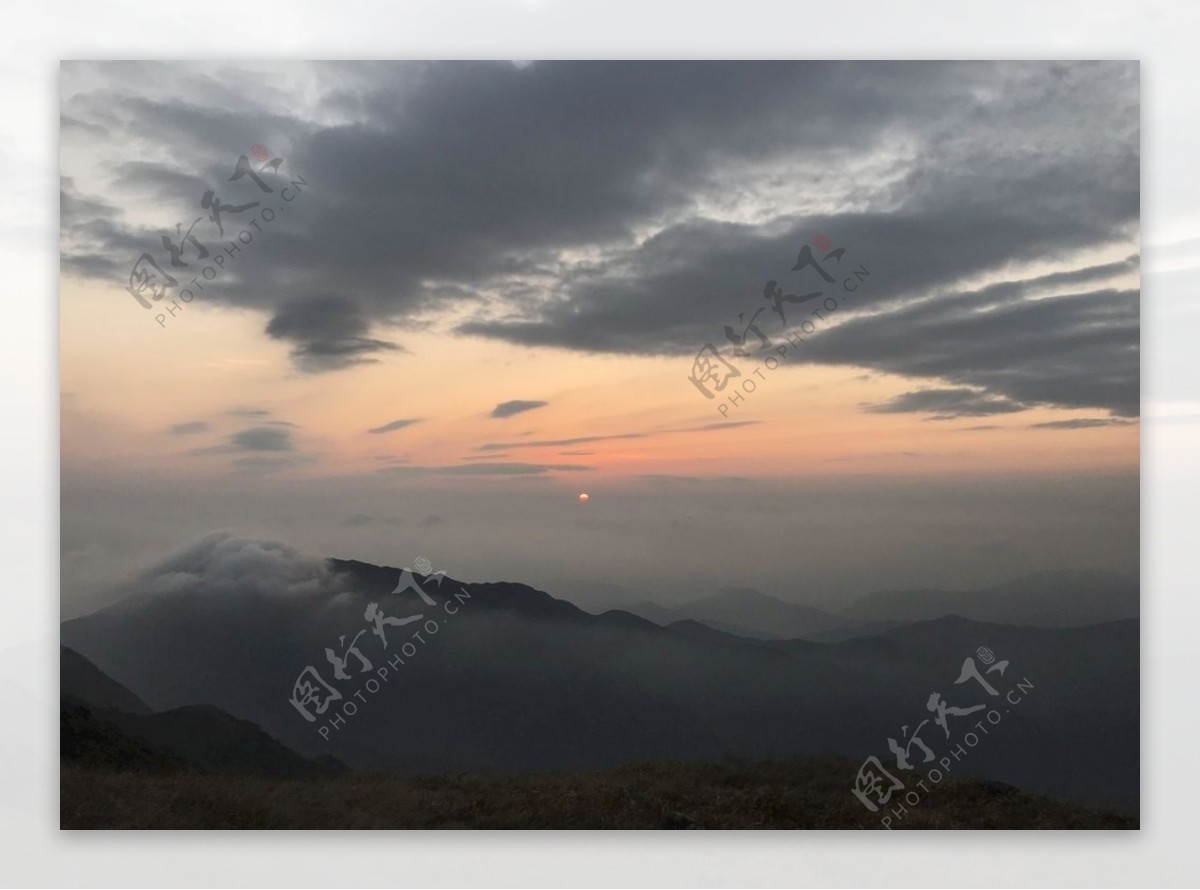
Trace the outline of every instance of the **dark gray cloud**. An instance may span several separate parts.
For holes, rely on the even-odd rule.
[[[229,440],[229,445],[232,450],[249,451],[293,451],[293,445],[290,432],[284,428],[264,426],[246,429],[233,434]]]
[[[1110,418],[1081,418],[1035,423],[1030,425],[1030,428],[1039,429],[1056,429],[1061,430],[1084,429],[1108,426],[1124,426],[1136,422],[1127,418],[1108,417]]]
[[[896,457],[915,458],[923,458],[934,457],[943,458],[952,454],[960,456],[966,452],[927,454],[906,450],[899,451],[879,452],[869,452],[825,458],[823,462],[847,462],[854,461],[864,458]]]
[[[511,450],[511,449],[567,446],[604,441],[647,438],[650,434],[641,432],[603,435],[594,435],[560,439],[544,440],[531,440],[510,442],[488,443],[477,446],[477,450],[484,451]]]
[[[669,431],[670,432],[689,432],[712,431],[733,429],[748,426],[760,425],[763,421],[751,420],[744,421],[719,421],[682,429]]]
[[[549,402],[538,400],[511,400],[500,403],[493,409],[490,416],[494,418],[504,418],[545,406]]]
[[[226,413],[230,416],[245,418],[252,418],[265,417],[269,416],[271,412],[267,409],[247,407],[237,407],[229,409]]]
[[[192,421],[190,422],[184,422],[172,425],[169,429],[169,432],[174,435],[189,435],[203,432],[208,429],[208,423],[203,421]]]
[[[575,464],[554,464],[511,462],[499,462],[495,463],[466,463],[454,465],[433,466],[429,465],[411,465],[396,467],[384,467],[375,472],[404,475],[483,476],[535,476],[553,472],[579,472],[593,470],[591,466]]]
[[[783,326],[760,296],[768,278],[789,289],[809,286],[790,266],[799,246],[821,233],[848,250],[843,262],[870,268],[870,284],[792,360],[854,366],[983,391],[1015,402],[1137,413],[1138,292],[1115,279],[1136,264],[1070,268],[1073,256],[1136,239],[1139,208],[1139,88],[1137,63],[621,63],[314,64],[315,104],[295,102],[282,86],[247,92],[237,66],[128,65],[107,67],[103,87],[79,90],[64,103],[64,141],[85,139],[110,166],[106,186],[63,179],[62,263],[67,273],[121,280],[135,259],[197,210],[199,183],[218,186],[224,200],[261,200],[280,212],[204,297],[264,314],[268,336],[289,343],[298,368],[321,372],[385,358],[402,347],[394,335],[442,312],[472,310],[458,331],[518,343],[611,353],[690,356],[744,311],[780,337]],[[272,194],[229,179],[237,153],[255,142],[287,146]],[[142,194],[169,208],[159,229],[133,225],[122,208]],[[298,174],[312,185],[284,209],[279,186]],[[162,83],[187,100],[154,99],[145,85]],[[1020,267],[1039,263],[1059,271],[1031,279]],[[130,161],[139,146],[173,162]]]
[[[202,195],[209,185],[201,176],[161,164],[139,161],[128,161],[118,166],[115,171],[114,183],[123,191],[129,190],[140,191],[155,199],[169,199],[180,194],[195,194]]]
[[[983,391],[962,388],[954,389],[934,389],[909,392],[899,395],[884,403],[864,403],[861,407],[870,413],[928,413],[935,420],[945,420],[963,417],[986,416],[1026,411],[1027,406],[1000,396],[992,396]]]
[[[472,463],[436,468],[436,472],[447,475],[536,475],[554,471],[565,472],[577,472],[593,470],[591,466],[575,464],[540,464],[511,462],[513,463]]]
[[[408,419],[398,419],[368,430],[367,433],[378,434],[382,434],[401,429],[416,423],[420,422],[420,418],[412,418]]]
[[[365,336],[371,325],[356,302],[345,297],[321,296],[289,300],[276,312],[266,327],[266,333],[273,338],[293,342],[292,356],[299,366],[310,371],[329,370],[378,360],[372,356],[377,352],[400,349],[396,344]]]
[[[231,467],[243,469],[275,469],[312,459],[296,453],[284,455],[283,453],[296,451],[290,428],[264,425],[241,430],[229,436],[224,443],[195,449],[191,453],[195,455],[212,455],[239,454],[259,452],[272,453],[272,457],[245,457],[232,460]]]
[[[678,433],[724,430],[756,425],[762,421],[752,420],[748,421],[720,421],[695,426],[649,432],[634,432],[611,434],[582,436],[562,439],[528,440],[486,443],[476,447],[477,451],[504,451],[519,449],[569,446],[607,441],[650,438],[654,436]],[[573,452],[583,454],[589,452]]]
[[[865,365],[903,376],[933,378],[987,390],[997,398],[1028,405],[1038,404],[1077,408],[1103,408],[1119,415],[1137,415],[1139,408],[1139,294],[1131,290],[1102,289],[1043,298],[1011,301],[986,299],[986,291],[967,292],[898,308],[883,317],[855,315],[804,343],[802,360]]]

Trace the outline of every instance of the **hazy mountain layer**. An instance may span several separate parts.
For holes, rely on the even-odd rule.
[[[164,569],[170,589],[145,588],[121,604],[63,624],[62,638],[158,710],[208,703],[255,724],[305,755],[329,754],[351,765],[384,767],[414,773],[451,769],[547,770],[601,767],[633,760],[690,760],[830,753],[892,762],[887,737],[905,740],[924,721],[920,736],[939,760],[959,748],[952,772],[980,775],[1089,802],[1135,806],[1138,785],[1138,626],[1135,620],[1065,629],[989,625],[947,617],[841,643],[748,640],[686,624],[664,628],[621,611],[594,616],[525,585],[422,581],[434,605],[423,604],[415,592],[391,596],[401,571],[338,560],[317,569],[288,566],[278,582],[267,583],[240,570],[234,581],[212,564],[215,552],[196,551]],[[343,697],[311,723],[289,701],[298,678],[310,665]],[[1004,674],[988,674],[1000,696],[990,697],[975,680],[956,685],[965,660],[986,645],[1007,665]],[[372,602],[389,617],[423,613],[422,624],[386,626],[387,649],[364,618]],[[988,707],[965,716],[948,715],[944,731],[926,705],[936,691],[951,708]],[[325,649],[345,654],[347,680],[335,680]],[[355,637],[370,670],[345,651]],[[993,709],[1000,723],[970,730]],[[1015,705],[1003,699],[1020,682],[1026,686]],[[961,740],[968,730],[978,738],[969,751]]]

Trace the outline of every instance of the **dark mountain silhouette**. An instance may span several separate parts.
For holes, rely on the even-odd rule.
[[[644,603],[629,607],[630,611],[663,626],[682,620],[696,621],[713,628],[746,637],[765,639],[781,639],[804,638],[850,628],[859,622],[836,616],[810,606],[787,602],[750,588],[726,588],[711,596],[677,607],[665,607],[652,603]]]
[[[836,629],[807,635],[805,639],[816,642],[841,642],[852,639],[880,635],[896,628],[904,626],[912,622],[905,620],[886,620],[856,622],[846,624]],[[955,614],[952,612],[947,612],[942,615]]]
[[[843,618],[859,621],[919,621],[954,614],[980,621],[1047,627],[1081,626],[1139,617],[1141,607],[1138,580],[1119,574],[1095,571],[1058,571],[1032,574],[1002,585],[978,591],[911,590],[878,592],[862,597],[842,613]]]
[[[62,675],[60,724],[60,756],[65,762],[122,770],[164,770],[197,769],[204,772],[290,777],[325,775],[344,770],[344,766],[328,756],[312,762],[291,750],[247,720],[239,719],[211,705],[184,706],[155,714],[132,692],[112,679],[76,651],[61,646]]]
[[[159,772],[185,770],[192,766],[186,760],[128,734],[109,721],[97,716],[91,709],[74,697],[63,696],[60,710],[60,758],[63,763],[96,769],[119,771]]]
[[[752,758],[824,753],[889,760],[887,737],[902,738],[924,720],[923,737],[941,758],[985,712],[948,720],[958,734],[948,739],[925,705],[934,691],[952,705],[997,707],[1003,721],[953,769],[1092,804],[1136,807],[1138,784],[1138,626],[1136,620],[1065,629],[1008,626],[946,617],[839,643],[751,640],[684,622],[665,628],[622,611],[593,616],[542,591],[514,583],[422,582],[436,606],[423,605],[414,593],[391,597],[400,569],[332,560],[339,589],[275,595],[261,586],[175,587],[170,593],[143,595],[62,625],[62,639],[159,710],[206,702],[254,723],[304,756],[327,754],[353,766],[417,773],[450,770],[524,771],[597,768],[635,760],[712,760],[728,755]],[[289,700],[298,677],[309,665],[333,682],[325,648],[340,652],[356,635],[371,671],[350,660],[341,702],[317,722],[306,722]],[[975,683],[956,685],[964,660],[984,645],[1010,664],[996,683],[1005,692],[1025,678],[1031,685],[1015,706],[987,696]],[[406,651],[401,647],[422,624],[386,628],[392,642],[386,650],[363,619],[370,601],[390,615],[421,614],[439,625]],[[388,675],[373,692],[362,685],[391,663]]]
[[[301,756],[273,738],[250,721],[237,718],[218,708],[206,704],[178,708],[156,714],[127,714],[119,712],[99,712],[101,717],[110,721],[129,735],[181,758],[207,772],[299,778],[341,772],[346,768],[329,755],[313,761]]]
[[[719,629],[703,622],[691,619],[686,619],[673,622],[665,626],[668,632],[698,640],[737,646],[743,646],[750,643],[759,642],[763,645],[768,644],[766,640],[759,641],[751,637],[744,637],[728,631]]]
[[[909,623],[957,615],[984,622],[1045,627],[1082,626],[1139,617],[1140,598],[1138,580],[1122,575],[1097,571],[1054,571],[1035,573],[995,587],[974,591],[927,589],[880,591],[865,595],[840,612],[829,612],[801,604],[788,602],[749,588],[727,588],[712,596],[670,608],[649,601],[627,607],[629,611],[664,627],[681,620],[697,621],[718,630],[757,639],[806,639],[831,643],[878,634]]]
[[[106,675],[93,664],[77,652],[65,646],[60,646],[60,693],[64,696],[70,696],[94,707],[115,709],[133,714],[149,714],[152,710],[132,692]]]

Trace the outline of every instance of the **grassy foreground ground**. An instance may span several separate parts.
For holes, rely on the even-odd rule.
[[[857,765],[838,759],[807,758],[781,761],[635,764],[595,772],[512,775],[468,774],[432,777],[361,774],[291,780],[192,773],[121,772],[63,765],[61,776],[61,827],[66,829],[141,828],[176,829],[604,829],[785,829],[880,828],[880,814],[869,814],[849,791]],[[946,779],[930,789],[893,829],[1137,829],[1135,818],[1083,809],[993,783]]]

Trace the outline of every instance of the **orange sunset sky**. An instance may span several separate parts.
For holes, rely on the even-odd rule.
[[[1137,66],[1120,63],[299,64],[65,63],[62,72],[61,432],[64,613],[111,601],[123,578],[200,536],[220,530],[282,538],[320,554],[402,564],[419,553],[479,578],[519,576],[593,604],[635,597],[670,599],[729,584],[754,584],[781,596],[826,602],[885,586],[995,584],[1030,570],[1087,567],[1137,571],[1139,222]],[[760,358],[737,358],[723,328],[756,320],[775,350],[808,314],[797,304],[773,308],[762,294],[768,278],[795,298],[824,284],[792,258],[812,244],[828,269],[869,268],[864,285],[763,379],[750,376]],[[202,268],[182,236],[189,223],[214,254],[266,207],[279,218],[175,315],[163,315],[178,289],[146,311],[129,292],[131,266],[145,250],[170,272],[164,234]],[[706,400],[688,379],[695,354],[709,341],[745,373],[717,398]],[[261,153],[261,189],[234,166]],[[749,378],[756,388],[735,405],[726,396]],[[225,206],[220,232],[203,193]],[[305,183],[285,206],[280,187]],[[272,85],[248,92],[247,77]]]

